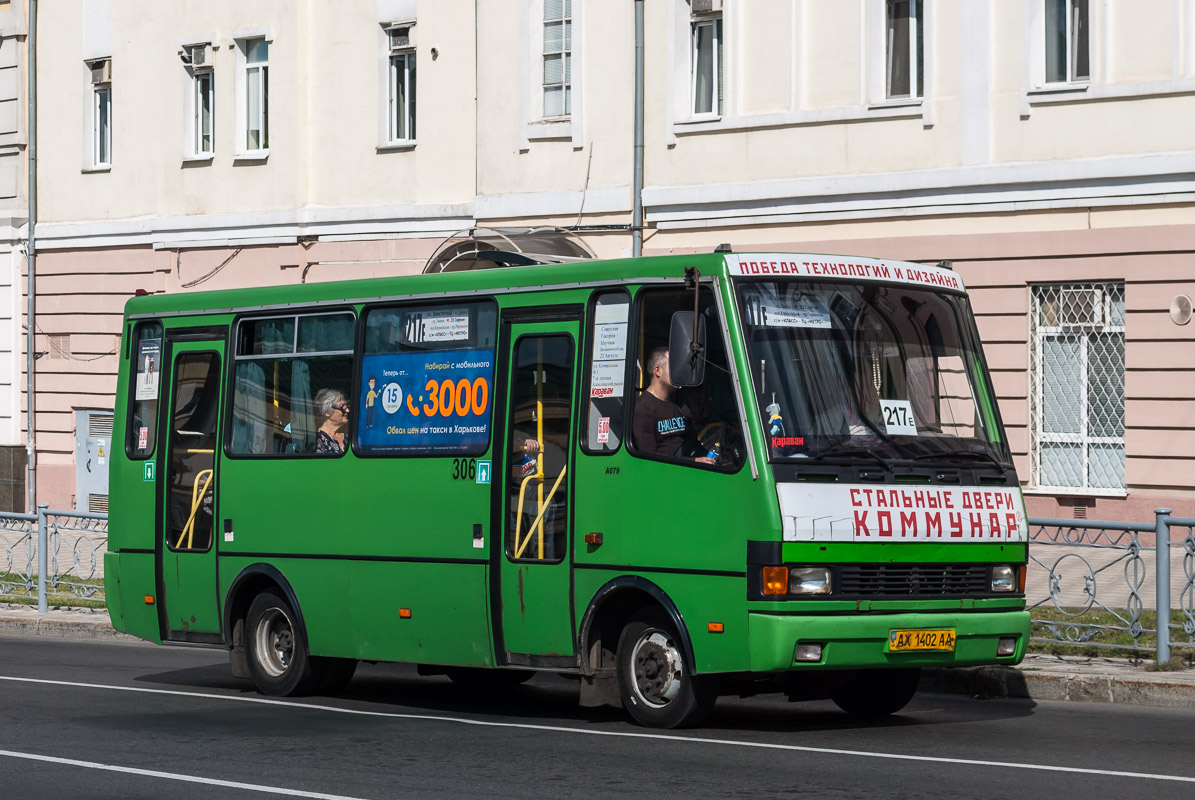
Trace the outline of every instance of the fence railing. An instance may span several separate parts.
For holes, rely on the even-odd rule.
[[[1170,661],[1172,647],[1195,650],[1195,519],[1170,516],[1170,509],[1157,509],[1152,524],[1068,519],[1030,518],[1029,572],[1026,589],[1027,603],[1033,622],[1033,640],[1132,651],[1153,650],[1158,664]]]
[[[1157,509],[1153,523],[1125,523],[1090,520],[1030,518],[1029,572],[1025,589],[1033,623],[1033,640],[1132,651],[1153,650],[1160,664],[1169,661],[1172,647],[1195,652],[1195,518],[1172,517],[1169,509]],[[36,514],[0,513],[0,599],[37,599],[39,611],[45,611],[51,598],[104,602],[103,557],[108,542],[108,515],[50,509],[42,504]]]
[[[36,595],[39,612],[47,611],[50,597],[104,601],[103,572],[103,555],[107,548],[108,520],[106,514],[56,510],[40,504],[37,514],[0,513],[0,557],[5,559],[0,569],[0,599],[30,599]]]

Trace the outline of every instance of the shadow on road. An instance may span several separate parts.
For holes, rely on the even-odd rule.
[[[620,709],[579,707],[577,680],[549,673],[539,674],[522,686],[482,689],[460,686],[442,676],[419,676],[412,665],[386,664],[361,664],[351,684],[339,695],[299,698],[303,702],[387,713],[438,716],[465,716],[475,719],[543,724],[629,724],[627,717]],[[783,695],[772,694],[743,698],[723,696],[701,730],[709,733],[738,731],[771,732],[861,730],[936,726],[1032,716],[1035,705],[1031,700],[987,700],[923,692],[900,714],[876,720],[863,720],[846,715],[829,701],[789,703]],[[137,682],[192,691],[215,690],[243,695],[257,694],[249,681],[233,678],[226,663],[141,675]]]

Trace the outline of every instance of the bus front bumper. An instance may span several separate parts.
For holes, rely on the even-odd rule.
[[[751,669],[755,672],[896,667],[939,667],[1017,664],[1023,659],[1030,634],[1030,614],[1026,611],[971,612],[961,613],[901,613],[854,615],[777,615],[754,613],[748,614]],[[889,644],[892,631],[954,630],[954,651],[930,651],[891,652]],[[821,659],[815,662],[794,660],[798,644],[821,645]],[[999,639],[1016,639],[1013,654],[1006,656],[997,656]]]

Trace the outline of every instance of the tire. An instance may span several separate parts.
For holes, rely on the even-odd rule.
[[[458,667],[445,669],[445,673],[452,682],[464,688],[475,690],[484,690],[510,688],[526,683],[533,675],[533,671],[527,670],[486,668]]]
[[[263,694],[277,696],[296,696],[310,693],[316,686],[318,677],[309,656],[305,636],[296,624],[297,616],[286,600],[274,591],[264,591],[254,599],[247,613],[245,638],[250,676],[258,691]]]
[[[311,657],[312,667],[316,677],[315,694],[326,695],[332,695],[339,694],[347,687],[355,673],[358,663],[357,659],[322,657]]]
[[[658,608],[636,614],[625,626],[619,639],[617,654],[617,679],[622,703],[634,721],[644,727],[673,728],[697,725],[708,716],[717,698],[717,683],[712,677],[695,675],[685,656],[681,640],[667,616]]]
[[[917,691],[920,675],[920,668],[876,670],[861,671],[846,681],[831,694],[831,698],[839,708],[851,715],[859,717],[881,717],[893,714],[904,708],[911,700]]]

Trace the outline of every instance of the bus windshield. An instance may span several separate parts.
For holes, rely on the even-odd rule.
[[[874,284],[840,284],[781,280],[739,282],[738,291],[750,366],[772,461],[845,457],[890,460],[949,460],[964,455],[1002,465],[1011,459],[998,424],[969,304],[965,296],[913,286]]]

